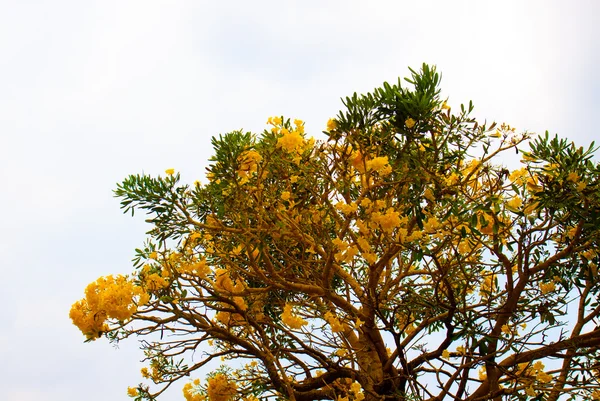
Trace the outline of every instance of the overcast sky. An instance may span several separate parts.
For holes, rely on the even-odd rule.
[[[184,181],[203,180],[212,135],[242,128],[260,133],[271,114],[304,119],[309,136],[323,131],[327,120],[342,107],[339,97],[371,90],[386,80],[393,81],[425,62],[436,65],[443,75],[442,88],[452,107],[473,100],[478,118],[509,123],[521,130],[557,133],[585,146],[596,137],[600,104],[600,1],[344,1],[310,0],[294,1],[72,0],[0,0],[0,208],[2,215],[0,238],[0,303],[0,401],[127,400],[126,388],[140,383],[141,354],[134,339],[115,349],[103,339],[87,345],[67,316],[71,304],[82,296],[86,284],[105,274],[130,273],[134,248],[142,245],[146,228],[143,219],[122,215],[111,191],[126,175],[144,172],[157,175],[170,167],[182,172]],[[164,396],[165,401],[183,400],[180,384]]]

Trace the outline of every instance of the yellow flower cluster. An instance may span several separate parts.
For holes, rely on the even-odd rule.
[[[244,284],[240,281],[233,282],[227,269],[217,269],[215,273],[215,280],[213,284],[213,288],[220,293],[227,296],[244,291]],[[225,311],[219,311],[215,316],[218,321],[228,326],[240,325],[244,323],[245,321],[244,317],[238,313],[232,313]],[[248,306],[245,300],[242,296],[237,295],[232,297],[233,302],[237,307],[243,311],[247,310]],[[225,304],[224,307],[230,308],[233,306]]]
[[[332,332],[336,333],[345,331],[344,330],[344,325],[334,316],[332,312],[328,311],[324,316],[324,318],[329,324],[331,328]]]
[[[496,276],[492,273],[488,271],[482,272],[483,281],[480,286],[479,290],[481,295],[484,299],[488,298],[496,289]]]
[[[142,269],[143,285],[146,289],[146,290],[150,292],[154,292],[160,290],[169,286],[169,282],[166,277],[164,277],[155,272],[151,273],[152,266],[146,264]]]
[[[249,178],[253,173],[257,172],[258,165],[262,159],[261,155],[257,151],[253,150],[247,150],[242,153],[238,158],[239,167],[238,168],[237,173],[241,180],[240,185],[248,182]]]
[[[539,284],[540,291],[541,291],[543,295],[553,292],[556,290],[556,286],[555,282],[552,281],[547,283],[541,282]]]
[[[78,301],[72,305],[69,316],[74,323],[89,340],[99,338],[101,334],[109,329],[106,320],[113,319],[124,321],[128,319],[137,311],[138,305],[142,305],[148,302],[149,298],[148,294],[126,277],[120,275],[116,277],[111,275],[100,278],[86,287],[84,299]]]
[[[518,212],[522,205],[522,199],[518,196],[514,196],[514,197],[507,201],[506,204],[506,208],[511,211],[516,212]]]
[[[298,329],[307,324],[307,321],[296,315],[292,311],[292,305],[287,303],[286,303],[284,307],[284,311],[281,315],[282,322],[286,325],[292,329]]]
[[[232,399],[236,394],[237,389],[237,385],[228,378],[225,374],[221,373],[217,373],[212,377],[208,379],[207,393],[209,401],[228,401]]]
[[[371,216],[371,220],[378,225],[385,233],[391,234],[394,229],[400,226],[401,220],[399,213],[392,208],[388,208],[385,213],[377,212],[373,212]]]
[[[186,400],[187,401],[204,401],[207,397],[200,393],[199,394],[198,388],[200,384],[200,379],[196,379],[191,382],[186,383],[183,388],[183,394]]]
[[[336,129],[337,127],[337,123],[335,119],[329,119],[327,123],[327,131],[330,132]]]
[[[334,255],[336,261],[342,263],[346,262],[350,262],[358,253],[358,249],[355,245],[351,245],[344,241],[336,237],[332,240],[332,244],[336,247],[337,251]]]
[[[183,274],[187,274],[205,279],[211,270],[207,263],[205,259],[200,259],[190,263],[183,263],[179,265],[177,269],[179,273]]]
[[[337,209],[341,211],[344,215],[349,215],[356,212],[358,209],[358,205],[354,202],[349,203],[351,204],[347,204],[343,202],[339,202],[335,205],[336,209]]]
[[[366,166],[368,171],[375,171],[381,176],[389,175],[392,171],[391,165],[390,167],[389,162],[387,155],[382,157],[376,157],[366,162]]]
[[[354,395],[353,399],[356,401],[361,401],[365,398],[364,394],[362,390],[362,386],[357,382],[353,382],[350,387],[350,392]]]
[[[526,362],[519,364],[517,368],[516,375],[518,377],[517,381],[527,383],[531,383],[529,388],[531,392],[535,393],[532,386],[533,384],[533,380],[546,384],[551,382],[553,380],[553,376],[549,374],[544,371],[545,365],[541,361],[537,361],[532,365]],[[528,395],[532,395],[529,392]]]
[[[304,122],[298,119],[294,120],[295,127],[292,131],[282,126],[283,123],[281,118],[277,117],[270,117],[266,123],[273,125],[272,130],[273,133],[281,134],[277,142],[277,147],[285,150],[291,153],[300,153],[313,145],[314,140],[305,141],[304,136]]]
[[[301,134],[297,131],[290,131],[284,128],[281,129],[282,136],[278,139],[277,146],[284,149],[289,152],[297,152],[301,150],[304,140]]]

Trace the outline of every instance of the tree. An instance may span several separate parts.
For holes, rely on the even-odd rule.
[[[70,317],[90,341],[105,335],[112,342],[139,335],[148,366],[141,371],[146,381],[127,392],[137,400],[153,399],[173,383],[183,378],[185,399],[218,401],[267,399],[312,400],[367,400],[600,399],[600,354],[598,252],[600,229],[600,165],[593,163],[594,145],[584,149],[557,137],[520,134],[506,124],[488,126],[471,119],[472,103],[454,113],[440,97],[439,74],[425,64],[419,72],[412,70],[408,88],[387,83],[365,95],[345,98],[345,109],[328,122],[324,142],[306,138],[303,121],[269,117],[268,128],[259,136],[239,131],[213,138],[214,155],[210,160],[207,184],[183,184],[179,173],[169,169],[164,176],[131,175],[115,191],[125,212],[143,211],[150,215],[149,238],[134,258],[135,272],[128,276],[106,276],[87,286],[85,298],[73,304]],[[510,170],[501,163],[503,155],[516,152],[522,154],[521,167]],[[204,381],[196,377],[219,357],[225,362]]]

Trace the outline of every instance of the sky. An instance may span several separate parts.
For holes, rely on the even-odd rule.
[[[2,215],[0,235],[0,305],[0,399],[6,401],[127,400],[126,387],[139,384],[142,355],[135,338],[120,344],[118,349],[103,339],[89,344],[68,318],[70,304],[83,297],[85,285],[103,275],[131,273],[134,249],[142,244],[148,229],[142,216],[123,215],[112,192],[129,173],[161,174],[169,167],[181,172],[184,181],[204,180],[211,136],[239,129],[261,133],[269,116],[280,115],[305,120],[308,135],[318,135],[342,106],[340,97],[372,90],[384,81],[394,81],[425,62],[436,66],[442,74],[442,94],[453,108],[472,100],[479,119],[508,123],[521,131],[557,133],[585,146],[597,137],[596,118],[600,113],[600,1],[567,1],[353,1],[305,0],[301,1],[105,0],[0,0],[0,211]],[[180,383],[163,396],[165,401],[183,400]]]

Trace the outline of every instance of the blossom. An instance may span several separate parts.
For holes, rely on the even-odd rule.
[[[567,180],[575,183],[575,182],[579,181],[580,177],[576,172],[570,172],[567,176]]]
[[[128,387],[127,391],[127,395],[131,397],[135,397],[138,396],[138,390],[136,388]]]
[[[445,359],[449,359],[450,357],[450,353],[446,348],[442,353],[442,358]]]
[[[340,210],[343,214],[348,215],[352,214],[358,210],[358,205],[354,202],[349,203],[351,204],[347,204],[343,202],[339,202],[335,205],[336,209]]]
[[[410,117],[406,119],[405,122],[406,127],[410,129],[414,127],[416,123],[416,121]]]
[[[139,287],[135,285],[132,280],[120,275],[116,277],[111,275],[101,278],[88,285],[85,291],[85,298],[72,305],[69,315],[74,325],[78,327],[87,338],[93,340],[99,338],[102,333],[109,330],[106,320],[111,318],[120,321],[124,321],[130,318],[137,310],[139,305],[145,304],[148,300],[148,295]]]
[[[384,213],[378,212],[374,212],[371,216],[372,221],[378,224],[384,232],[390,233],[396,228],[400,226],[401,220],[398,212],[391,208]]]
[[[521,183],[521,184],[525,182],[524,178],[530,174],[526,168],[520,168],[522,169],[513,170],[509,176],[509,180],[514,183]]]
[[[232,399],[236,394],[237,386],[234,382],[230,381],[226,375],[222,373],[217,373],[212,377],[208,379],[207,392],[209,401],[228,401]]]
[[[289,200],[291,195],[289,191],[283,191],[281,194],[281,199],[285,201]]]
[[[502,135],[500,131],[500,130],[497,129],[494,133],[490,134],[489,136],[493,138],[500,138]]]
[[[161,289],[165,288],[169,285],[169,281],[163,277],[156,273],[153,273],[146,276],[144,280],[144,284],[149,291],[157,291]]]
[[[328,322],[331,327],[333,333],[342,332],[344,331],[344,325],[329,311],[324,315],[324,319]]]
[[[196,378],[193,382],[189,382],[184,385],[183,389],[183,394],[186,400],[187,401],[204,401],[206,397],[198,392],[198,387],[200,384],[200,380]]]
[[[429,217],[423,224],[423,228],[428,232],[430,233],[435,231],[439,228],[441,227],[441,223],[439,221],[436,217]]]
[[[174,174],[175,172],[176,171],[172,168],[168,168],[170,169],[166,169],[165,172],[166,174],[170,176]]]
[[[277,147],[285,150],[289,152],[298,152],[303,147],[304,139],[298,130],[289,132],[287,129],[282,129],[283,135],[278,139],[277,143]]]
[[[327,123],[327,131],[330,132],[336,129],[337,127],[337,123],[335,119],[329,119]]]
[[[555,291],[556,287],[555,283],[552,281],[547,283],[540,282],[539,287],[543,295]]]
[[[267,121],[267,125],[268,124],[276,126],[280,126],[282,123],[282,118],[280,117],[269,117]]]
[[[515,212],[519,210],[522,205],[522,201],[520,197],[518,196],[513,197],[513,198],[506,202],[506,207],[511,211]]]
[[[352,383],[350,387],[350,391],[354,394],[354,400],[358,401],[362,401],[365,397],[363,392],[362,390],[362,386],[356,381]]]
[[[258,165],[262,159],[262,157],[257,151],[253,150],[248,150],[239,155],[237,159],[239,166],[237,172],[238,176],[242,178],[242,184],[248,181],[248,176],[256,172],[258,168]]]
[[[284,311],[281,315],[282,322],[292,329],[298,329],[307,324],[307,321],[298,316],[293,314],[292,309],[292,305],[287,303],[286,303],[284,307]]]
[[[384,176],[390,174],[392,170],[389,164],[388,158],[386,155],[381,157],[377,157],[370,160],[366,163],[367,170],[372,171],[378,172],[380,175]]]

